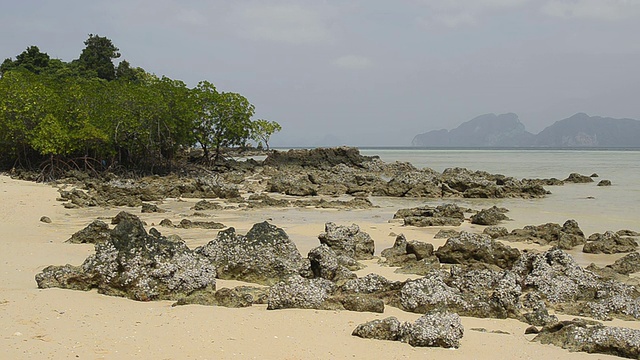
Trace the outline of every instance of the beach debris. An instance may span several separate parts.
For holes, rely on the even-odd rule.
[[[596,322],[580,319],[573,319],[575,320],[564,321],[543,328],[537,336],[532,340],[544,344],[551,344],[573,351],[607,354],[634,359],[640,358],[640,330],[621,327],[609,327]]]
[[[357,326],[353,331],[352,335],[364,338],[383,340],[401,341],[417,347],[431,347],[458,348],[460,345],[459,341],[463,337],[464,329],[459,316],[455,313],[434,311],[423,315],[414,322],[400,322],[396,317],[390,317],[383,319],[374,320]]]
[[[100,220],[95,220],[84,228],[75,233],[68,240],[64,241],[68,243],[79,244],[83,244],[88,243],[95,244],[102,243],[108,241],[111,237],[111,231],[106,223]]]
[[[375,251],[375,247],[373,239],[365,232],[361,231],[358,225],[354,224],[347,226],[339,226],[332,222],[325,223],[325,231],[318,236],[321,244],[325,244],[337,254],[347,256],[357,260],[365,260],[372,259]]]
[[[298,250],[283,229],[277,227],[266,222],[254,224],[246,235],[239,235],[233,227],[219,232],[215,238],[205,245],[195,249],[196,253],[207,258],[217,270],[217,274],[220,279],[232,279],[266,285],[271,285],[290,275],[298,273],[303,266],[302,258]]]
[[[504,214],[509,211],[504,208],[499,208],[495,206],[487,209],[483,209],[476,214],[472,215],[470,218],[471,223],[474,224],[489,226],[498,224],[502,221],[507,220],[511,220]]]
[[[561,249],[569,250],[576,246],[585,244],[586,240],[584,234],[575,220],[568,220],[561,226],[555,223],[548,223],[536,226],[532,225],[528,225],[521,229],[514,229],[508,235],[498,237],[497,239],[506,241],[534,243],[541,245],[547,245],[556,246]]]
[[[597,254],[602,253],[609,254],[633,252],[638,248],[638,244],[632,237],[623,237],[611,231],[607,231],[603,234],[599,233],[592,234],[587,240],[583,247],[583,252]]]
[[[455,204],[445,204],[434,207],[426,206],[405,209],[399,209],[394,215],[394,219],[404,219],[404,225],[408,225],[420,227],[437,226],[460,226],[464,220],[464,215],[463,210]]]
[[[436,250],[435,254],[441,263],[460,264],[464,264],[481,263],[494,265],[502,269],[510,269],[520,256],[520,251],[493,239],[490,236],[482,234],[475,234],[464,231],[457,236],[448,239],[445,244]]]
[[[95,245],[95,254],[88,257],[81,266],[50,266],[35,276],[39,288],[56,287],[83,290],[97,288],[99,292],[107,295],[120,296],[142,301],[169,299],[178,299],[197,291],[205,291],[215,289],[215,269],[208,260],[191,251],[184,243],[171,241],[164,237],[158,236],[159,232],[147,233],[138,217],[127,213],[120,213],[118,225],[110,232],[110,239]]]

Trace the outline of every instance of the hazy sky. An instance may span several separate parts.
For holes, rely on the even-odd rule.
[[[640,118],[640,0],[456,0],[256,1],[252,0],[206,1],[139,0],[91,1],[21,1],[4,1],[0,10],[0,60],[15,56],[32,44],[56,58],[69,61],[78,57],[89,33],[109,37],[121,51],[122,58],[155,74],[183,80],[191,87],[201,80],[210,80],[222,91],[240,92],[256,106],[256,118],[276,120],[284,130],[273,138],[272,146],[330,145],[409,145],[414,135],[431,130],[454,127],[480,114],[516,112],[529,131],[536,133],[553,122],[583,111],[591,115]]]

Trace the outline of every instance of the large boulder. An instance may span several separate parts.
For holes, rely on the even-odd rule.
[[[356,278],[355,273],[351,272],[347,266],[356,261],[350,258],[344,259],[344,257],[340,257],[326,245],[323,244],[309,251],[308,257],[310,264],[310,268],[311,272],[315,278],[323,278],[331,281],[338,282]]]
[[[121,212],[119,222],[111,232],[108,240],[95,246],[96,252],[85,260],[81,267],[67,266],[51,266],[44,269],[42,273],[36,274],[36,281],[40,288],[56,287],[87,290],[97,288],[100,293],[144,301],[166,299],[178,299],[198,291],[209,291],[215,288],[216,271],[209,261],[193,253],[184,243],[172,241],[162,236],[156,231],[151,235],[146,232],[141,221],[134,215]]]
[[[612,231],[608,231],[603,234],[597,233],[590,236],[587,242],[583,247],[583,252],[588,253],[593,253],[597,254],[602,253],[609,254],[633,252],[637,249],[638,243],[633,239],[629,237],[622,237]]]
[[[365,338],[384,340],[400,341],[410,344],[411,346],[428,347],[432,347],[455,348],[459,347],[459,340],[462,338],[464,331],[460,318],[457,314],[445,312],[433,312],[422,316],[412,323],[408,322],[401,323],[397,318],[391,317],[380,320],[376,320],[358,325],[351,335]]]
[[[337,254],[347,256],[357,260],[365,260],[373,258],[375,247],[373,239],[365,232],[360,231],[360,228],[355,224],[348,226],[339,226],[334,223],[330,222],[325,224],[325,231],[318,236],[321,244],[325,244]]]
[[[463,231],[460,235],[448,239],[444,245],[438,249],[435,253],[441,263],[462,264],[469,264],[478,262],[488,264],[495,265],[503,269],[509,269],[520,256],[520,252],[516,249],[510,247],[499,242],[484,234],[474,234]]]
[[[544,344],[552,344],[573,351],[607,354],[634,359],[640,359],[640,330],[620,327],[608,327],[601,324],[578,319],[570,321],[563,321],[553,325],[544,328],[533,340]]]
[[[205,245],[197,248],[195,252],[209,259],[217,271],[218,277],[222,279],[231,279],[256,283],[266,285],[271,285],[290,275],[298,273],[303,265],[302,258],[297,248],[282,229],[265,222],[255,224],[245,236],[236,233],[234,227],[219,232],[216,238]]]

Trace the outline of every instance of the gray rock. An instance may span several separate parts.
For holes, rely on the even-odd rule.
[[[565,180],[564,178],[564,182],[579,183],[589,183],[594,182],[593,178],[589,176],[578,174],[580,173],[571,173]]]
[[[310,279],[305,279],[298,275],[293,275],[272,286],[269,293],[269,297],[267,309],[269,310],[290,308],[309,309],[326,309],[327,305],[325,303],[330,297],[335,290],[335,285],[330,281],[322,278]]]
[[[607,266],[607,268],[610,268],[617,273],[627,275],[640,271],[640,253],[636,252],[632,252],[617,260],[612,264]]]
[[[49,217],[45,216],[43,216],[40,218],[40,222],[46,223],[48,224],[52,223],[52,221]]]
[[[318,236],[321,244],[325,244],[333,250],[336,254],[350,257],[357,260],[365,260],[373,258],[375,250],[374,242],[367,233],[360,231],[360,228],[355,224],[348,226],[339,226],[331,222],[325,224],[325,231]]]
[[[590,353],[598,353],[607,354],[634,359],[640,359],[640,330],[618,327],[608,327],[601,324],[595,324],[587,322],[583,320],[576,319],[572,321],[564,321],[548,327],[544,327],[542,330],[533,340],[544,344],[552,344],[573,351],[578,351]]]
[[[520,242],[531,242],[543,245],[550,245],[559,247],[561,249],[569,250],[576,246],[585,244],[586,240],[582,231],[575,220],[567,220],[562,226],[554,223],[549,223],[537,226],[526,226],[522,229],[514,229],[509,235],[499,237],[500,240]]]
[[[462,264],[469,264],[478,262],[495,265],[503,269],[511,268],[513,264],[520,256],[520,252],[516,249],[512,248],[497,241],[486,235],[480,234],[474,234],[463,231],[459,236],[448,239],[444,245],[438,249],[435,253],[441,263]]]
[[[602,180],[597,183],[597,186],[611,186],[612,184],[610,180]]]
[[[356,275],[345,266],[341,262],[337,254],[326,245],[323,244],[309,251],[308,257],[310,264],[310,269],[315,279],[316,278],[323,278],[331,281],[338,282],[356,278]]]
[[[303,266],[301,255],[294,244],[283,230],[266,222],[255,224],[245,236],[237,234],[233,227],[219,232],[216,238],[205,245],[197,248],[195,252],[208,258],[216,269],[220,279],[231,279],[256,283],[266,285],[272,285],[293,274],[297,274]]]
[[[95,220],[83,229],[73,234],[66,242],[75,244],[88,243],[96,244],[101,243],[108,241],[111,237],[110,229],[107,224],[100,220]]]
[[[487,235],[494,239],[495,239],[503,237],[508,236],[508,231],[505,227],[497,226],[489,226],[483,230],[483,234]]]
[[[446,204],[435,207],[426,206],[399,210],[394,214],[394,219],[404,219],[404,224],[407,225],[422,227],[433,226],[458,226],[464,221],[464,214],[462,209],[455,204]]]
[[[121,296],[143,301],[166,299],[178,299],[198,291],[210,291],[215,288],[216,271],[207,260],[195,254],[183,243],[169,241],[163,237],[158,237],[147,234],[142,223],[134,214],[118,214],[119,221],[108,240],[96,245],[96,252],[85,260],[80,268],[67,265],[63,267],[51,266],[44,269],[42,273],[35,275],[39,288],[57,287],[88,290],[96,287],[100,293],[117,296]]]
[[[365,338],[406,342],[412,346],[425,347],[434,347],[455,348],[459,347],[459,340],[463,337],[464,329],[460,321],[460,317],[456,314],[444,312],[434,312],[424,315],[412,323],[408,322],[400,323],[395,316],[358,325],[351,335]]]
[[[142,203],[141,208],[141,212],[144,213],[162,213],[166,211],[164,210],[159,208],[157,205],[148,203]]]
[[[495,206],[488,209],[483,209],[475,215],[472,215],[470,219],[472,224],[484,225],[488,226],[492,225],[496,225],[501,222],[499,221],[510,220],[504,213],[503,209],[500,209]]]
[[[611,231],[608,231],[603,234],[597,233],[590,236],[587,242],[583,247],[583,252],[588,253],[601,253],[610,254],[630,252],[635,251],[639,244],[633,239],[629,237],[622,237]]]
[[[443,229],[439,231],[434,235],[434,239],[447,239],[451,237],[458,236],[460,232],[452,229]]]

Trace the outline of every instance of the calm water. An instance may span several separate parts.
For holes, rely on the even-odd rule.
[[[440,172],[449,167],[463,167],[474,170],[481,170],[521,178],[556,178],[563,179],[573,172],[589,175],[597,172],[596,182],[588,184],[569,184],[562,186],[546,187],[553,193],[544,199],[525,200],[519,199],[489,200],[459,200],[460,204],[476,208],[493,205],[504,206],[511,210],[508,215],[515,221],[507,223],[507,228],[514,228],[530,224],[534,225],[550,222],[562,223],[568,219],[576,219],[587,235],[608,230],[630,229],[640,231],[640,151],[544,150],[435,150],[413,149],[360,149],[363,155],[377,155],[386,162],[402,161],[409,162],[419,168],[428,167]],[[599,187],[595,184],[602,179],[612,180],[613,185],[609,187]],[[434,203],[442,203],[441,199]],[[430,202],[418,200],[423,203]]]

